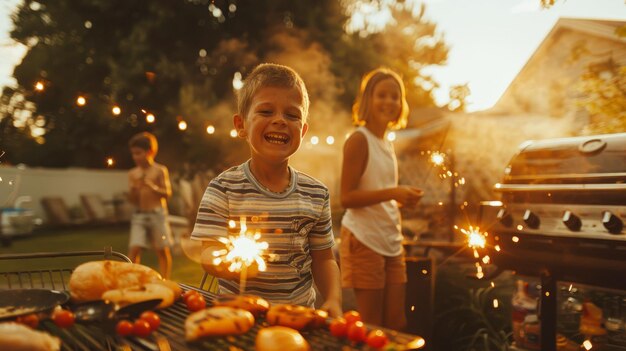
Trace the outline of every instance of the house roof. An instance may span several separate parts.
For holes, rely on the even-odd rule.
[[[559,38],[562,31],[567,30],[576,31],[601,38],[615,41],[621,44],[626,43],[626,37],[620,37],[615,33],[618,28],[626,26],[626,21],[612,20],[573,18],[563,17],[565,18],[559,18],[554,26],[537,48],[507,88],[500,97],[494,106],[495,110],[508,94],[509,91],[515,83],[519,76],[523,76],[538,56],[549,49]]]

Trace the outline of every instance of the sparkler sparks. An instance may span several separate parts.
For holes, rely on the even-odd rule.
[[[476,278],[481,279],[485,276],[483,270],[481,263],[486,265],[491,262],[491,258],[487,255],[481,257],[480,250],[485,248],[486,244],[486,238],[489,234],[486,232],[481,232],[479,227],[475,227],[470,225],[467,229],[465,228],[460,228],[455,225],[454,228],[460,231],[467,236],[467,246],[473,250],[473,254],[477,261],[475,264],[476,268]]]
[[[444,164],[445,160],[445,154],[436,151],[432,153],[430,157],[430,162],[434,164],[433,165],[437,166],[441,166]]]
[[[265,271],[267,267],[262,255],[268,247],[268,242],[257,242],[261,235],[258,231],[253,234],[247,230],[245,219],[243,216],[240,222],[241,229],[239,235],[226,238],[220,238],[218,239],[226,248],[213,252],[213,264],[217,266],[226,263],[230,272],[241,272],[254,263],[257,263],[259,271]]]
[[[487,234],[486,232],[481,232],[479,227],[469,226],[469,229],[460,228],[460,231],[468,237],[468,247],[475,249],[480,248],[484,248],[486,243],[486,239],[485,238]]]

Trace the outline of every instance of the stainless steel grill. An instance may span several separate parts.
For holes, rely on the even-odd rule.
[[[525,143],[507,167],[501,183],[495,185],[495,190],[501,194],[501,201],[488,201],[481,204],[480,218],[481,226],[489,232],[487,243],[493,263],[500,269],[511,269],[521,274],[542,277],[542,350],[555,350],[556,280],[568,281],[626,290],[626,280],[620,278],[626,270],[626,232],[623,225],[626,220],[626,133],[545,140]]]
[[[257,318],[257,322],[253,328],[245,334],[237,336],[207,338],[193,343],[186,342],[184,335],[184,323],[189,311],[183,302],[180,300],[168,308],[156,311],[161,319],[161,326],[147,338],[132,337],[123,337],[116,335],[114,323],[97,324],[77,323],[69,329],[61,329],[48,319],[42,320],[38,328],[59,337],[62,341],[62,350],[151,350],[158,351],[181,350],[254,350],[256,334],[262,328],[268,325],[263,318]],[[0,290],[7,289],[41,288],[68,291],[67,284],[73,268],[55,268],[50,269],[0,272]],[[340,339],[331,335],[327,329],[320,329],[309,331],[303,331],[302,334],[314,350],[355,350],[368,349],[364,344],[354,344],[345,339]],[[97,256],[93,259],[116,259],[130,262],[128,257],[108,249],[104,251],[88,251],[56,253],[10,254],[0,256],[0,261],[46,258],[59,258]],[[421,338],[408,334],[384,329],[390,340],[399,344],[401,350],[419,349],[422,345],[416,346],[415,342]],[[212,293],[184,284],[180,284],[184,291],[192,289],[199,291],[210,305],[215,297]]]

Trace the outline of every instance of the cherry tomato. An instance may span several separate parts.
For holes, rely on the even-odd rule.
[[[183,295],[183,300],[186,304],[188,299],[190,296],[199,295],[201,294],[198,291],[192,290],[187,290]]]
[[[347,335],[348,339],[354,342],[362,342],[366,340],[367,334],[367,329],[365,325],[360,321],[356,321],[355,323],[351,324],[348,325],[347,330]]]
[[[75,317],[74,313],[68,310],[62,309],[58,309],[53,312],[52,317],[53,322],[59,327],[63,328],[67,328],[73,326],[75,321]]]
[[[127,336],[132,334],[133,332],[133,323],[127,320],[121,320],[117,323],[116,327],[116,331],[118,335],[123,336]]]
[[[336,337],[345,337],[347,333],[347,329],[348,325],[346,320],[344,318],[340,317],[331,321],[329,328],[331,334]]]
[[[147,336],[151,333],[151,329],[150,324],[146,321],[142,319],[137,319],[133,324],[132,331],[133,335],[141,337],[145,337]]]
[[[353,324],[358,321],[362,321],[360,313],[356,311],[352,310],[344,313],[343,317],[347,322],[347,324]]]
[[[34,314],[29,314],[17,317],[16,321],[19,323],[26,325],[32,328],[36,328],[38,326],[39,322],[39,318],[36,314],[32,313]]]
[[[140,319],[145,321],[149,323],[151,330],[152,331],[156,330],[160,325],[161,321],[159,315],[152,311],[145,311],[140,315]]]
[[[201,310],[205,308],[206,307],[206,303],[204,298],[202,295],[198,294],[199,295],[193,295],[188,298],[186,302],[187,308],[191,311],[193,312]]]
[[[366,341],[367,345],[373,348],[381,348],[387,344],[389,340],[385,333],[381,330],[380,329],[376,329],[369,332],[366,338]]]

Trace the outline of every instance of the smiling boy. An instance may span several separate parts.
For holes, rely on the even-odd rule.
[[[313,307],[316,297],[313,281],[323,296],[324,302],[321,308],[327,310],[331,316],[339,316],[341,312],[341,292],[338,266],[331,249],[334,244],[328,188],[315,179],[290,167],[288,158],[297,151],[308,128],[307,119],[309,104],[308,94],[304,82],[292,68],[275,64],[261,64],[250,73],[238,95],[238,112],[232,118],[239,137],[247,141],[251,155],[248,161],[226,171],[211,181],[200,204],[192,238],[203,242],[203,268],[208,272],[219,277],[220,293],[239,293],[240,287],[236,276],[222,267],[212,265],[212,251],[221,248],[217,238],[238,232],[239,228],[229,228],[229,222],[239,223],[243,216],[249,230],[261,232],[261,240],[269,244],[269,253],[274,258],[267,263],[267,270],[249,275],[246,292],[260,296],[274,303],[290,303]]]

